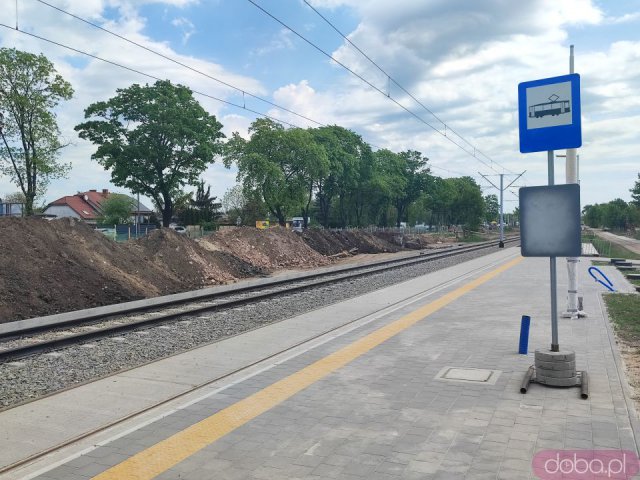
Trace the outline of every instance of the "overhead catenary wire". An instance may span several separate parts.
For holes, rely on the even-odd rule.
[[[120,39],[144,50],[187,69],[193,72],[206,77],[236,91],[240,92],[243,96],[243,104],[245,95],[265,103],[281,110],[318,125],[325,126],[324,124],[299,113],[277,104],[267,99],[261,97],[209,74],[201,70],[155,50],[99,25],[43,0],[35,0],[38,2],[82,22]]]
[[[33,33],[22,30],[16,30],[20,33],[31,37],[89,57],[103,62],[129,71],[158,81],[164,80],[159,77],[142,71],[98,56],[41,36]],[[270,119],[276,122],[282,123],[294,128],[302,128],[297,125],[270,115],[254,110],[245,106],[234,103],[206,93],[191,89],[193,93],[252,113],[262,117]],[[0,22],[0,27],[16,31],[14,28]]]
[[[303,0],[306,5],[310,8],[347,42],[382,73],[388,80],[388,85],[392,82],[401,90],[438,121],[442,125],[446,132],[451,132],[472,148],[477,153],[481,155],[493,163],[499,164],[485,154],[445,122],[422,102],[412,94],[367,54],[361,49],[328,19],[307,0]],[[511,172],[508,168],[502,167],[505,170]],[[390,92],[390,85],[387,90]]]
[[[462,145],[446,135],[446,128],[444,132],[439,129],[389,95],[381,89],[326,51],[314,43],[296,30],[275,16],[253,0],[247,0],[247,1],[309,45],[316,50],[343,68],[373,89],[387,98],[415,118],[449,141],[487,167],[493,171],[499,173],[493,166],[494,161],[489,158],[490,164],[483,160],[476,155],[478,148],[471,146],[474,151],[470,151]],[[501,168],[505,169],[500,165]]]
[[[90,53],[33,33],[21,30],[16,30],[12,27],[5,24],[0,23],[0,27],[6,28],[45,42],[97,60],[108,64],[157,81],[162,79],[156,76],[128,66],[101,57]],[[241,109],[262,117],[270,119],[276,122],[282,123],[294,128],[303,128],[298,125],[292,123],[247,107],[245,104],[241,105],[197,90],[192,90],[194,94],[220,102],[236,108]],[[468,176],[460,172],[456,172],[445,168],[430,164],[429,167],[439,169],[454,174],[462,176]]]
[[[243,94],[243,101],[242,105],[202,92],[192,89],[193,93],[257,115],[295,128],[304,128],[293,123],[247,107],[244,98],[245,94],[318,125],[327,126],[323,123],[276,104],[246,91],[229,83],[209,75],[208,74],[134,41],[91,22],[42,0],[35,0],[40,3],[101,30],[127,42],[165,59],[238,91]],[[163,80],[159,77],[142,71],[79,49],[45,37],[0,23],[0,26],[48,43],[117,67],[155,80]],[[434,165],[429,166],[455,175],[468,176],[462,173]]]

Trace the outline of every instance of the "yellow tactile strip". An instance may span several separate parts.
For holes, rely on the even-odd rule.
[[[523,257],[518,257],[428,304],[375,331],[287,377],[187,428],[156,444],[98,475],[94,479],[100,480],[151,479],[164,472],[185,459],[316,382],[440,309],[520,262]]]

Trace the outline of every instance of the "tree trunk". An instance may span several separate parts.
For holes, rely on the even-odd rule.
[[[23,216],[32,216],[33,214],[33,205],[35,197],[36,196],[32,193],[30,192],[25,195],[25,203],[24,207]]]
[[[325,228],[329,228],[329,215],[331,199],[326,195],[319,195],[318,197],[320,208],[322,223]]]
[[[286,217],[283,212],[281,208],[277,208],[275,212],[274,212],[278,220],[279,225],[283,227],[286,227]]]
[[[402,219],[404,212],[404,208],[402,204],[397,202],[396,207],[397,212],[396,223],[396,227],[400,229]]]
[[[162,219],[163,227],[169,227],[172,217],[173,211],[173,207],[172,200],[169,195],[163,195],[164,201],[164,205],[162,211]]]

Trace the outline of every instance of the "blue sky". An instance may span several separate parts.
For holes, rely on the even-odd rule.
[[[519,154],[517,124],[517,83],[568,73],[569,44],[576,44],[576,71],[582,75],[583,148],[579,150],[583,205],[620,198],[627,200],[639,170],[640,135],[640,1],[548,0],[517,2],[510,0],[309,0],[316,8],[444,122],[463,137],[495,162],[483,158],[483,164],[340,68],[246,0],[46,0],[51,3],[254,94],[326,124],[338,124],[356,131],[373,145],[399,151],[409,148],[421,151],[429,158],[433,173],[442,176],[472,175],[485,187],[485,193],[495,193],[479,175],[527,171],[517,185],[546,184],[546,153]],[[89,158],[95,147],[77,137],[73,130],[89,103],[110,98],[116,89],[151,80],[78,55],[11,30],[0,28],[0,45],[46,54],[75,89],[74,99],[59,108],[58,117],[63,136],[72,142],[61,157],[73,166],[69,178],[52,182],[44,200],[50,200],[90,188],[120,190],[109,183],[109,174]],[[18,0],[20,29],[66,44],[242,105],[243,101],[239,93],[70,18],[34,0]],[[388,80],[348,44],[301,0],[255,0],[258,4],[386,92]],[[236,130],[244,135],[255,114],[196,96],[223,124],[226,135]],[[203,176],[220,198],[235,182],[235,172],[215,163]],[[394,87],[390,95],[443,133],[445,126]],[[246,106],[304,127],[314,125],[253,99],[245,98]],[[15,25],[15,10],[13,5],[0,11],[1,23]],[[17,190],[5,177],[0,177],[0,196]],[[556,182],[564,181],[564,160],[556,161]],[[513,193],[505,195],[507,212],[518,204]]]

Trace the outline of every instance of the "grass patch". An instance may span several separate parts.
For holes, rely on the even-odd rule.
[[[489,238],[485,235],[479,234],[474,232],[463,236],[460,240],[462,242],[466,242],[470,243],[475,242],[481,242],[489,240]]]
[[[626,341],[633,342],[640,340],[640,295],[615,293],[616,294],[607,294],[603,296],[606,303],[609,316],[619,336]]]
[[[596,237],[589,240],[593,245],[600,255],[611,258],[640,259],[640,255],[625,248],[603,239]]]

